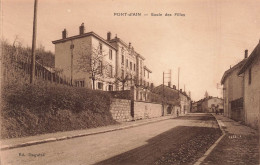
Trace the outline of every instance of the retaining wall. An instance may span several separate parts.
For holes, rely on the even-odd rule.
[[[112,99],[110,106],[110,111],[112,115],[113,119],[115,119],[117,121],[130,121],[132,120],[131,111],[131,100],[121,99]]]
[[[143,119],[150,118],[158,117],[162,116],[162,105],[160,104],[154,103],[142,102],[138,101],[134,101],[133,105],[134,111],[134,118],[135,120],[139,119]]]

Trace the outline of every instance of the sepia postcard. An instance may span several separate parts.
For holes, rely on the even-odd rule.
[[[124,165],[260,165],[259,151],[260,97],[260,0],[254,0],[143,0],[0,0],[1,69],[0,154],[0,164],[9,165]]]

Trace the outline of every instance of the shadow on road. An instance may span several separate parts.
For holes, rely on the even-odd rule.
[[[220,130],[216,128],[196,127],[178,126],[148,140],[147,144],[126,152],[103,161],[96,163],[96,165],[103,165],[136,164],[144,165],[147,164],[192,164],[205,153],[205,152],[218,138],[221,134]]]
[[[179,116],[178,118],[174,118],[176,121],[176,119],[178,120],[182,119],[180,120],[200,120],[204,121],[215,120],[215,117],[213,115],[209,114],[191,114],[193,115]]]

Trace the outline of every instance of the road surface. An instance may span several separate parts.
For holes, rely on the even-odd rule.
[[[76,138],[67,140],[48,143],[1,151],[1,160],[2,164],[22,165],[25,164],[31,165],[60,164],[64,165],[81,164],[164,164],[191,164],[201,157],[204,153],[214,142],[220,135],[220,131],[214,117],[209,114],[192,114],[190,115],[141,126],[123,130]]]

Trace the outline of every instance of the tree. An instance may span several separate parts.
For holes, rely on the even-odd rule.
[[[133,80],[129,77],[129,75],[124,76],[126,77],[118,77],[116,78],[116,82],[114,83],[118,84],[118,82],[122,83],[122,90],[124,90],[125,86],[125,85],[129,80]]]
[[[81,52],[79,53],[79,57],[77,60],[76,71],[78,72],[82,72],[90,74],[90,78],[92,81],[94,91],[95,89],[95,81],[97,80],[104,81],[104,78],[109,77],[112,77],[112,75],[110,76],[111,70],[110,65],[104,59],[104,57],[108,54],[105,54],[103,50],[101,45],[100,45],[96,48],[93,47],[91,51]]]
[[[209,96],[207,91],[206,91],[204,96],[206,97],[204,98],[208,98]]]

